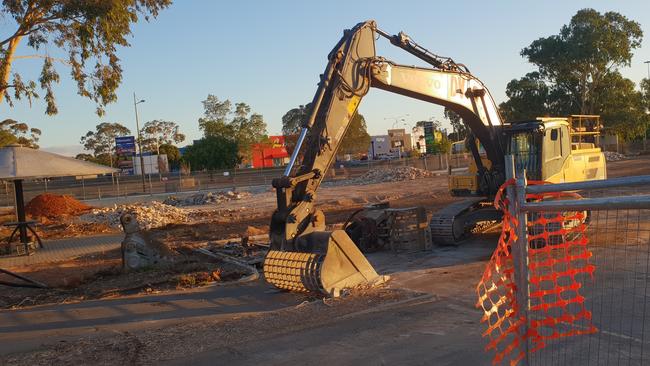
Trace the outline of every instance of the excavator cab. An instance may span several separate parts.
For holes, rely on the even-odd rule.
[[[604,156],[600,148],[596,146],[599,134],[599,116],[582,116],[576,115],[568,117],[541,117],[531,121],[511,123],[505,131],[506,141],[506,153],[514,156],[516,169],[521,172],[525,170],[528,180],[545,181],[555,183],[580,181],[606,178],[606,168]],[[590,117],[596,122],[591,123],[589,128],[585,128],[582,123],[586,117]],[[580,127],[576,121],[580,121]]]

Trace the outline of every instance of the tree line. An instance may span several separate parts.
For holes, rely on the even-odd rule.
[[[506,93],[508,100],[500,104],[499,108],[506,120],[521,120],[544,116],[564,116],[574,114],[600,114],[606,130],[626,140],[634,139],[644,135],[650,121],[647,113],[650,109],[650,80],[644,78],[638,85],[621,74],[620,68],[631,66],[633,51],[641,46],[643,34],[640,24],[616,12],[601,13],[593,9],[584,9],[577,12],[567,25],[562,26],[558,34],[540,38],[521,50],[521,56],[534,66],[535,70],[518,79],[514,79],[507,84]]]

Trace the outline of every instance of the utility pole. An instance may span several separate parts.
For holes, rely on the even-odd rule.
[[[138,116],[137,105],[146,101],[143,99],[136,102],[136,95],[134,91],[133,97],[134,101],[135,117],[136,121],[137,143],[139,152],[142,183],[143,193],[147,192],[146,191],[146,187],[145,174],[143,154],[141,142],[141,132],[140,132]]]
[[[646,146],[647,142],[646,141],[648,138],[648,126],[644,122],[643,127],[643,151],[646,151]],[[645,61],[644,64],[648,65],[648,83],[650,83],[650,61]],[[650,111],[646,110],[646,116]],[[650,106],[646,106],[646,108],[650,107]]]

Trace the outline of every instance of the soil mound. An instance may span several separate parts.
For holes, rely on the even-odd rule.
[[[45,217],[52,219],[62,216],[78,215],[92,208],[84,203],[83,203],[68,195],[59,195],[46,193],[34,197],[26,206],[26,213],[33,217]]]

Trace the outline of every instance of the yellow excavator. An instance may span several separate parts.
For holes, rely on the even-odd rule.
[[[326,231],[324,213],[315,207],[316,192],[337,154],[340,144],[363,97],[374,87],[449,108],[461,116],[470,133],[467,140],[481,143],[467,143],[474,160],[468,174],[450,177],[450,189],[454,195],[469,197],[434,213],[430,226],[433,239],[439,243],[453,244],[478,222],[501,219],[501,214],[491,206],[491,199],[505,180],[504,154],[514,154],[517,169],[526,171],[530,180],[572,181],[606,178],[604,155],[590,142],[573,142],[574,133],[582,132],[589,137],[589,131],[576,131],[570,118],[546,118],[505,124],[486,86],[464,65],[434,54],[414,42],[405,33],[391,35],[379,29],[374,21],[365,21],[346,31],[328,56],[329,61],[321,79],[307,118],[304,122],[293,153],[282,177],[274,179],[272,183],[277,195],[277,208],[272,216],[270,227],[270,249],[264,261],[264,273],[266,281],[282,289],[335,294],[345,288],[381,282],[386,278],[378,274],[357,247],[345,230]],[[393,45],[415,56],[431,66],[423,67],[399,65],[375,54],[375,41],[378,36],[384,37]]]

